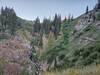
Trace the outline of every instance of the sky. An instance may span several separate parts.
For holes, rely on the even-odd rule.
[[[46,17],[46,18],[50,18],[51,15],[51,18],[56,14],[54,13],[61,14],[61,15],[63,19],[66,15],[66,17],[70,14],[71,14],[75,17],[74,18],[79,16],[85,12],[87,5],[89,6],[89,10],[93,9],[95,5],[97,2],[97,0],[0,0],[0,9],[3,5],[4,7],[7,6],[13,8],[14,8],[15,11],[17,15],[18,16],[24,19],[31,20],[33,20],[37,17],[39,17],[41,21]]]

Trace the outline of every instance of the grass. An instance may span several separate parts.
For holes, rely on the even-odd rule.
[[[23,38],[23,40],[27,41],[31,41],[31,37],[30,32],[26,31],[28,30],[20,29],[22,30],[18,30],[17,33],[18,34]]]
[[[59,71],[51,72],[45,72],[41,74],[44,75],[100,75],[100,65],[92,65],[90,66],[89,66],[79,69],[74,68],[68,69],[58,72]]]

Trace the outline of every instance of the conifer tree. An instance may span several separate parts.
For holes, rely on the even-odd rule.
[[[16,30],[17,24],[17,18],[16,14],[13,9],[14,8],[10,9],[11,15],[10,13],[9,22],[9,27],[11,35],[14,35]]]
[[[63,21],[66,22],[67,20],[66,16]]]
[[[73,21],[73,16],[72,14],[71,21]]]
[[[100,0],[98,0],[97,8],[100,9]]]
[[[86,14],[88,14],[89,10],[88,5],[86,8]]]
[[[7,7],[3,8],[2,6],[1,11],[1,16],[0,14],[1,18],[0,16],[1,26],[1,30],[2,32],[9,31],[10,34],[13,35],[15,33],[17,25],[17,17],[15,12],[13,8],[9,8]]]
[[[55,14],[55,17],[53,23],[54,27],[54,31],[55,39],[57,39],[57,25],[58,25],[57,21],[58,23],[57,18],[57,14]]]
[[[69,14],[68,17],[68,21],[72,20],[71,19],[71,14]]]
[[[33,32],[40,32],[41,26],[40,21],[41,20],[37,17],[35,21],[34,22],[33,28]]]
[[[0,19],[1,23],[1,31],[4,32],[5,31],[4,26],[4,21],[5,21],[4,17],[5,19],[4,14],[4,8],[2,6],[1,11],[1,15]]]
[[[51,23],[50,19],[48,19],[44,18],[42,25],[43,33],[48,34],[49,34],[51,25]]]
[[[57,39],[57,37],[60,31],[61,25],[61,16],[56,14],[55,15],[53,22],[53,26],[51,27],[53,27],[53,31],[55,36],[55,39]]]

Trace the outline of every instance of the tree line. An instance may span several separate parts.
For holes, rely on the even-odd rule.
[[[0,32],[5,33],[6,32],[12,34],[10,35],[14,35],[17,27],[18,26],[17,17],[17,16],[13,8],[9,8],[7,7],[3,8],[2,6],[1,10],[0,19]]]
[[[53,20],[45,18],[44,19],[42,23],[40,23],[40,20],[38,16],[34,22],[33,27],[33,33],[37,33],[46,34],[50,34],[48,33],[53,32],[55,36],[56,39],[58,34],[59,34],[61,26],[61,16],[56,14],[55,15],[55,16]]]

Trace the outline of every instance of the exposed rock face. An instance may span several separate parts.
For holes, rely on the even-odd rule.
[[[96,17],[96,13],[93,11],[89,12],[88,14],[84,14],[78,21],[78,22],[75,26],[76,31],[80,31],[84,30],[87,26],[95,22]]]

